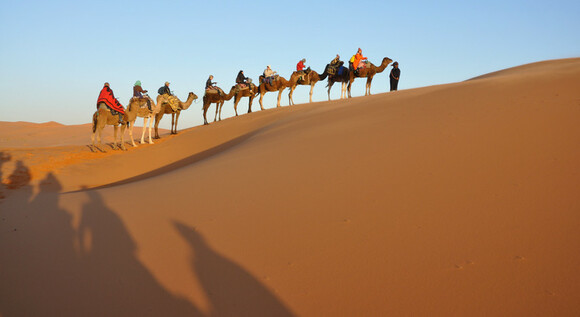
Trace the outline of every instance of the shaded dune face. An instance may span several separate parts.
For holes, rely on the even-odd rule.
[[[580,177],[577,172],[580,155],[580,94],[580,58],[536,63],[499,71],[463,82],[255,112],[225,119],[218,123],[181,130],[179,134],[124,152],[90,153],[86,147],[90,129],[86,128],[84,143],[52,147],[46,145],[66,137],[65,126],[0,122],[0,131],[19,131],[21,139],[36,138],[39,145],[28,148],[6,147],[0,149],[0,175],[3,181],[0,204],[0,250],[4,255],[0,272],[0,315],[125,316],[161,315],[224,316],[240,313],[255,316],[512,315],[577,315],[580,290],[578,240]]]

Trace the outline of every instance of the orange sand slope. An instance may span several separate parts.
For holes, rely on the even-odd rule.
[[[464,82],[334,101],[271,109],[181,131],[177,136],[163,136],[163,141],[124,152],[92,153],[83,145],[2,150],[2,181],[13,189],[3,188],[0,204],[0,316],[269,316],[576,316],[580,314],[580,199],[580,125],[580,58],[535,63],[486,75]],[[65,157],[77,152],[77,157],[43,166],[37,157]]]

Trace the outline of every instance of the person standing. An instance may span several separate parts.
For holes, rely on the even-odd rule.
[[[400,70],[398,66],[398,62],[395,61],[392,65],[393,67],[391,71],[389,76],[390,80],[390,91],[396,91],[398,88],[398,84],[400,76]]]

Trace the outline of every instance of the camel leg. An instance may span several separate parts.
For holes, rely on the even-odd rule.
[[[279,90],[279,92],[277,100],[277,107],[281,107],[280,103],[281,97],[281,96],[283,89],[281,90]]]
[[[311,87],[309,97],[309,102],[312,103],[312,99],[314,84],[311,84]]]
[[[294,104],[293,101],[292,97],[293,95],[293,91],[295,90],[296,86],[295,84],[294,86],[290,87],[290,91],[288,97],[289,95],[289,105],[293,105]]]
[[[121,144],[120,148],[125,151],[127,150],[125,146],[124,138],[124,134],[127,127],[127,125],[126,124],[122,124],[121,127],[121,135],[120,140]]]
[[[170,134],[171,132],[171,134],[175,134],[174,129],[174,123],[175,117],[175,113],[170,114],[172,115],[171,130]]]
[[[209,124],[206,117],[207,111],[209,107],[211,104],[211,103],[207,105],[205,103],[203,109],[204,125],[208,125]]]
[[[142,134],[140,142],[141,144],[145,144],[144,139],[146,129],[148,121],[149,121],[149,117],[143,117],[143,123]]]
[[[93,149],[97,149],[102,152],[106,152],[107,151],[103,150],[101,139],[101,135],[102,129],[99,129],[98,125],[96,129],[93,133],[92,137]],[[95,140],[96,142],[98,144],[95,144]]]
[[[221,113],[223,106],[225,102],[226,101],[222,101],[219,108],[219,121],[221,121]]]
[[[131,143],[133,147],[137,147],[137,146],[134,141],[133,134],[133,128],[136,121],[137,120],[130,122],[129,125],[129,134],[131,141]]]
[[[149,124],[148,129],[149,144],[154,144],[153,140],[152,142],[151,133],[151,127],[153,119],[153,117],[151,116],[147,117],[149,118],[148,123]],[[145,129],[145,125],[144,123],[144,127]]]
[[[102,145],[102,133],[103,129],[102,127],[98,127],[97,136],[99,148],[103,149],[100,151],[106,152],[106,151]]]
[[[351,88],[353,81],[349,81],[347,86],[348,98],[351,98]]]
[[[163,114],[164,113],[160,112],[156,115],[155,116],[155,122],[154,126],[155,134],[154,138],[157,139],[159,139],[160,138],[158,132],[158,126],[160,121],[163,116]]]
[[[249,104],[248,113],[251,113],[252,112],[251,108],[252,106],[252,102],[254,97],[252,96],[250,96],[249,99]]]
[[[237,106],[241,98],[241,95],[240,97],[236,96],[234,100],[234,108],[236,116],[238,116],[237,110]]]
[[[262,101],[263,99],[264,93],[261,92],[260,95],[259,103],[260,103],[261,110],[264,110]]]
[[[180,111],[178,110],[179,111],[175,113],[175,121],[174,130],[174,134],[177,134],[177,127],[178,119],[180,115]]]
[[[114,139],[112,144],[112,148],[115,150],[117,150],[118,149],[117,144],[118,127],[116,124],[114,127],[113,125],[114,131]]]
[[[214,119],[214,122],[216,122],[218,116],[218,112],[220,107],[220,102],[218,102],[220,101],[216,102],[216,111]]]
[[[328,86],[328,101],[331,101],[330,94],[330,93],[332,86],[334,83],[333,81],[329,81]]]

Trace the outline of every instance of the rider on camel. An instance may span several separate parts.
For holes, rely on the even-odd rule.
[[[143,90],[142,86],[141,88],[141,83],[138,79],[135,84],[133,88],[133,97],[141,99],[145,98],[143,94],[147,93],[147,90]],[[149,98],[147,98],[147,105],[149,110],[151,111],[151,102]]]
[[[99,109],[99,104],[104,103],[108,107],[113,115],[118,114],[119,116],[119,123],[123,125],[123,116],[125,112],[123,107],[117,99],[116,99],[112,90],[110,87],[108,82],[104,82],[104,86],[100,92],[97,102],[97,109]]]
[[[264,82],[268,83],[268,84],[272,85],[272,83],[276,74],[277,74],[276,72],[272,70],[270,65],[267,65],[267,67],[264,71],[263,74],[264,78]]]
[[[215,78],[211,74],[206,82],[206,85],[205,90],[206,88],[206,93],[209,92],[215,91],[221,96],[222,94],[222,90],[218,87],[214,85],[218,83],[216,82],[212,82],[213,78]]]
[[[367,57],[363,57],[361,48],[358,48],[358,50],[356,54],[351,57],[350,62],[350,66],[352,71],[354,71],[355,75],[358,75],[358,69],[359,65],[362,60],[367,60]]]
[[[247,81],[249,78],[244,76],[243,71],[244,70],[240,70],[236,78],[236,84],[238,84],[242,89],[248,86],[249,86]]]

